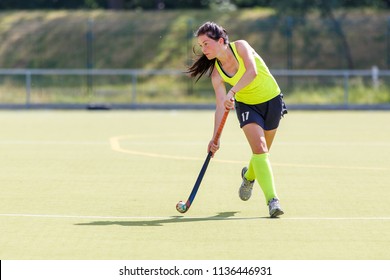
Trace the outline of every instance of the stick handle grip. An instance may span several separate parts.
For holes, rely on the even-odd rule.
[[[219,126],[215,136],[213,140],[213,142],[216,146],[218,143],[218,141],[222,133],[222,131],[228,116],[230,111],[229,109],[225,109],[225,111],[222,118]],[[234,101],[234,99],[231,99],[231,101]]]

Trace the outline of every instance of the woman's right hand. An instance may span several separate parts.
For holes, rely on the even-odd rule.
[[[216,145],[212,139],[209,143],[208,148],[208,153],[211,152],[212,152],[212,156],[214,156],[214,155],[219,149],[219,140],[217,144]]]

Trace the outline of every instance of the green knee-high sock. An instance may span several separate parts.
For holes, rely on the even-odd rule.
[[[247,180],[254,181],[256,179],[256,175],[254,170],[253,161],[253,159],[252,161],[254,155],[253,155],[249,163],[248,169],[244,175],[244,176]]]
[[[269,153],[265,153],[263,154],[253,154],[249,164],[248,170],[245,174],[245,179],[252,180],[257,179],[258,182],[265,196],[266,202],[272,199],[277,197],[272,169],[269,159]]]

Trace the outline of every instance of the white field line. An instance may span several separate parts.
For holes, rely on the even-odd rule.
[[[234,217],[206,216],[106,216],[84,215],[65,215],[43,214],[10,214],[2,213],[0,217],[25,218],[38,218],[61,219],[89,219],[108,220],[112,219],[123,220],[146,220],[150,221],[157,220],[163,221],[166,220],[168,221],[173,219],[188,220],[262,220],[268,218],[262,217]],[[351,220],[349,221],[358,220],[382,220],[382,221],[386,220],[390,221],[390,217],[283,217],[279,219],[268,219],[271,220],[313,220],[317,221],[324,220]]]

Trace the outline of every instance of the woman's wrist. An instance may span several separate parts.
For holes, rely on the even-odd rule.
[[[232,93],[232,97],[234,97],[236,93],[234,90],[231,89],[228,91]]]

